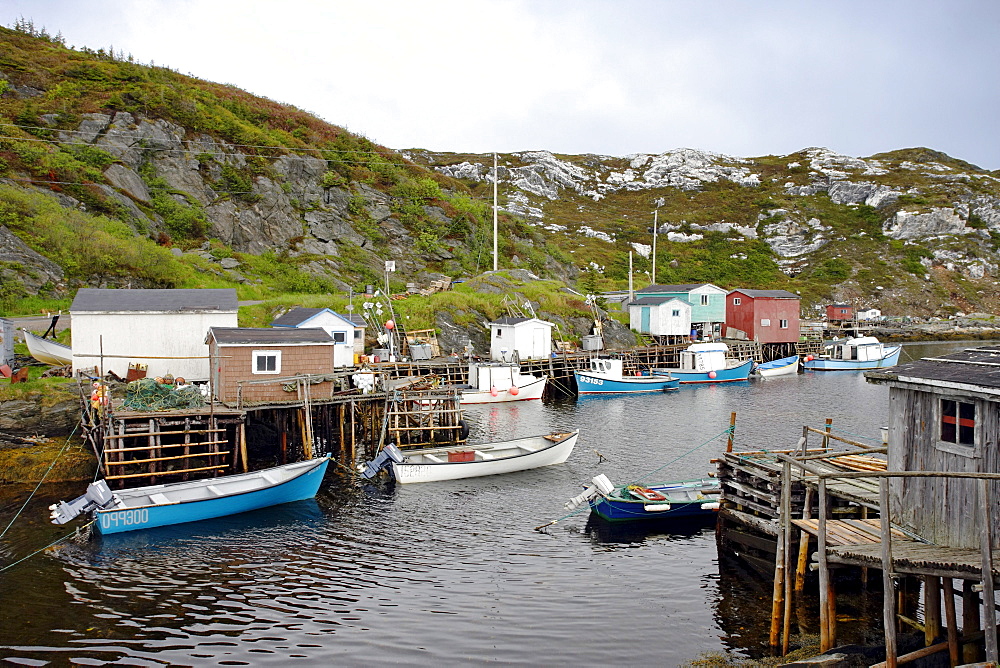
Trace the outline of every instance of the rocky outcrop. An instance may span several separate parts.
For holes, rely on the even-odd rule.
[[[971,231],[965,224],[964,220],[952,209],[944,209],[938,208],[926,213],[906,211],[900,211],[884,225],[883,233],[894,239],[919,239],[949,235],[958,235],[965,234]]]
[[[21,284],[30,294],[37,294],[42,287],[48,285],[57,288],[65,276],[61,267],[28,247],[5,226],[0,225],[0,283],[7,281]]]

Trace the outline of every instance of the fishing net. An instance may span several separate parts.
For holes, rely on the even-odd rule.
[[[195,408],[202,407],[205,403],[204,398],[199,388],[195,386],[190,386],[179,388],[172,385],[162,384],[151,378],[143,378],[128,383],[125,387],[125,400],[122,405],[124,409],[137,411],[150,410],[165,410],[183,408]]]

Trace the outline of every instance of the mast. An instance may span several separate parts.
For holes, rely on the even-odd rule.
[[[493,183],[493,271],[498,271],[498,222],[497,199],[497,183],[498,179],[497,154],[498,153],[494,152]]]

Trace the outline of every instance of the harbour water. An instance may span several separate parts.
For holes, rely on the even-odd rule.
[[[0,574],[0,660],[17,665],[203,665],[368,664],[379,662],[418,666],[433,664],[681,665],[706,652],[758,653],[766,645],[771,583],[751,576],[736,559],[718,552],[714,527],[702,525],[625,530],[590,521],[588,512],[569,514],[562,505],[596,474],[604,473],[615,482],[653,482],[704,476],[715,468],[709,461],[724,451],[731,410],[737,412],[736,450],[793,448],[804,424],[819,427],[830,417],[838,434],[874,442],[887,418],[888,390],[856,372],[812,372],[742,383],[689,387],[671,393],[636,396],[593,396],[560,403],[525,402],[468,407],[472,442],[580,427],[582,436],[566,464],[503,476],[416,485],[365,484],[344,490],[334,481],[316,499],[217,520],[93,539],[64,542]],[[47,522],[47,504],[81,493],[83,484],[45,486],[0,542],[0,568],[67,533]],[[0,526],[7,526],[33,487],[0,486]],[[907,344],[901,362],[984,343]],[[555,519],[561,520],[540,533],[533,528]]]

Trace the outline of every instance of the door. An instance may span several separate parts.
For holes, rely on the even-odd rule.
[[[644,306],[641,308],[641,312],[640,333],[650,333],[650,307]]]

